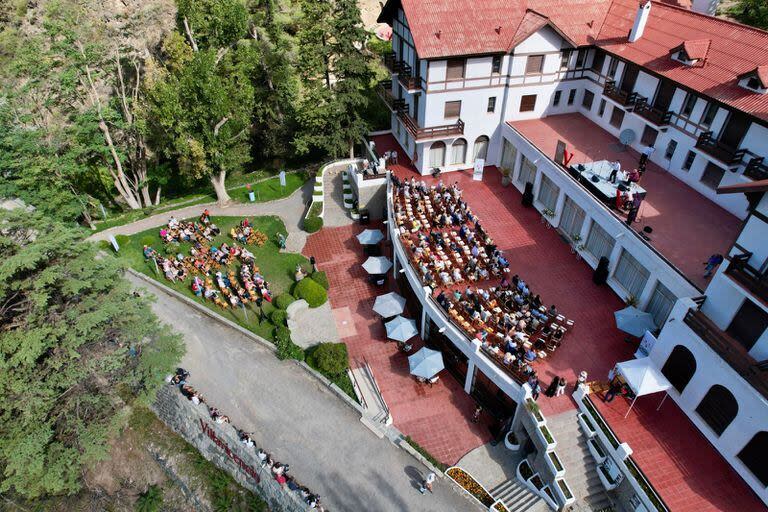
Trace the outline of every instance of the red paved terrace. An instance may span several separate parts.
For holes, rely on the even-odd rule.
[[[593,394],[591,398],[600,412],[606,419],[621,442],[627,442],[634,451],[632,456],[671,510],[675,512],[732,511],[756,511],[765,509],[763,504],[737,474],[722,458],[679,408],[670,400],[666,400],[659,411],[655,411],[664,395],[660,394],[639,397],[628,417],[624,418],[630,404],[625,398],[618,397],[610,403],[604,403],[599,395]]]
[[[702,262],[713,253],[727,254],[740,229],[740,220],[658,166],[650,162],[640,184],[648,191],[633,228],[639,231],[646,226],[652,226],[651,244],[676,266],[692,281],[702,289],[706,287],[708,281],[703,277]],[[553,116],[540,119],[510,122],[511,126],[532,142],[550,158],[554,156],[558,139],[564,141],[569,152],[575,153],[571,165],[601,160],[620,161],[624,170],[638,166],[639,154],[633,150],[619,151],[615,137],[579,113]]]

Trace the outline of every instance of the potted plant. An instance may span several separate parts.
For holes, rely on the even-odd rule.
[[[514,432],[511,430],[505,435],[504,442],[506,448],[512,451],[517,451],[520,447],[520,442]]]
[[[633,295],[629,295],[625,300],[625,305],[630,306],[636,307],[638,303],[638,301],[637,297]]]
[[[581,240],[581,236],[578,234],[573,234],[571,237],[572,244],[571,245],[571,254],[575,253],[582,247],[579,243]]]
[[[350,211],[351,218],[354,220],[359,220],[360,216],[359,211],[357,208],[358,207],[353,207]]]
[[[508,186],[511,182],[511,170],[507,168],[503,167],[500,167],[499,169],[502,175],[502,179],[501,182],[502,186]]]

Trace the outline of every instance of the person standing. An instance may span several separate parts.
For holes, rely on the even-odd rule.
[[[423,482],[419,490],[423,494],[425,494],[427,490],[431,493],[433,493],[433,484],[436,478],[435,472],[429,472]]]
[[[704,277],[711,277],[712,274],[715,267],[722,263],[724,259],[722,255],[718,253],[711,255],[708,259],[704,264],[705,266],[705,270]]]
[[[564,394],[566,389],[567,383],[566,379],[562,377],[560,377],[558,381],[557,390],[556,388],[555,396],[560,396]]]
[[[655,150],[654,146],[651,143],[644,148],[641,152],[639,163],[640,169],[645,170],[645,168],[648,158],[652,155]]]
[[[603,399],[603,401],[609,403],[615,398],[616,394],[621,390],[622,386],[618,381],[613,381],[610,386]]]
[[[541,388],[538,378],[537,380],[536,378],[531,386],[532,393],[532,397],[534,401],[537,401],[541,392]]]
[[[314,256],[310,256],[310,264],[312,269],[312,273],[314,273],[318,272],[318,270],[316,260]]]
[[[483,409],[481,405],[477,405],[472,417],[472,423],[478,423]]]
[[[615,183],[617,178],[618,173],[621,172],[621,165],[620,161],[616,161],[611,163],[611,170],[608,181],[612,182],[610,183]]]

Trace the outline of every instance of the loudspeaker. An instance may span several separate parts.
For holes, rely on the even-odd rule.
[[[605,284],[607,280],[609,271],[609,261],[607,257],[604,256],[600,258],[598,265],[595,270],[593,274],[593,282],[598,285]]]
[[[525,185],[524,192],[522,196],[522,202],[521,200],[523,206],[529,207],[533,206],[533,183],[527,182]]]

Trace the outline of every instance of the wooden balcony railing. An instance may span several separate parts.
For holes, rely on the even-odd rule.
[[[696,147],[730,167],[736,167],[741,163],[743,158],[746,153],[746,149],[736,149],[714,139],[712,131],[702,132],[697,141]]]
[[[398,81],[406,90],[410,91],[418,89],[420,86],[420,79],[413,76],[413,74],[411,66],[403,61],[398,61],[395,66],[395,72],[398,76]]]
[[[423,139],[447,137],[459,135],[462,135],[464,131],[464,123],[460,118],[455,124],[423,128],[418,126],[417,122],[405,111],[399,111],[398,117],[412,136],[418,141]]]
[[[394,104],[396,100],[392,93],[392,80],[385,80],[378,83],[376,89],[377,94],[388,107],[391,111],[395,111]]]
[[[669,124],[672,116],[672,112],[659,109],[648,104],[647,99],[639,96],[634,107],[633,112],[654,124],[661,127]]]
[[[390,72],[395,73],[396,66],[397,60],[394,52],[387,52],[381,55],[382,61],[384,65]]]
[[[764,157],[753,157],[748,163],[744,171],[744,175],[756,181],[768,179],[768,166],[764,162]]]
[[[731,257],[731,261],[724,272],[731,277],[763,301],[768,302],[768,273],[758,270],[750,265],[749,261],[752,256],[752,252],[747,252]]]
[[[628,93],[618,88],[614,80],[607,80],[604,87],[603,94],[609,98],[623,106],[628,107],[633,106],[638,97],[637,93]]]
[[[720,329],[707,317],[699,310],[689,309],[684,319],[685,324],[706,343],[727,363],[757,391],[764,397],[768,399],[768,370],[765,362],[759,363],[752,357],[741,343]]]

